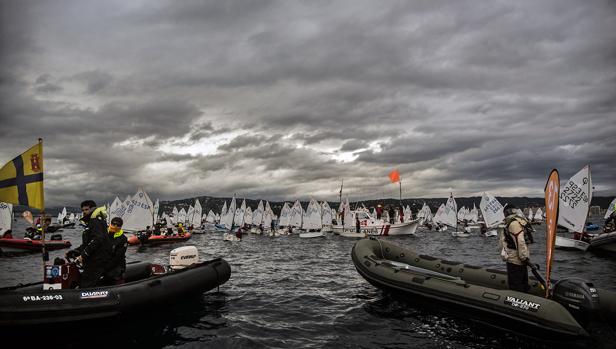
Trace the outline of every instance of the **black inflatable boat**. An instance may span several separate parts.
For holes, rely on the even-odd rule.
[[[376,287],[394,293],[400,294],[410,301],[429,305],[440,304],[444,310],[451,311],[471,318],[478,322],[503,329],[546,338],[585,337],[589,335],[585,327],[593,321],[612,324],[616,323],[616,292],[595,288],[593,284],[580,279],[574,278],[555,281],[551,299],[544,298],[544,291],[540,282],[535,277],[530,277],[531,290],[527,294],[507,289],[507,272],[439,259],[425,255],[420,255],[410,250],[383,240],[371,238],[358,241],[352,249],[352,260],[359,274]]]
[[[222,258],[193,264],[185,268],[176,270],[144,262],[130,263],[127,267],[125,283],[112,286],[83,289],[43,289],[43,282],[0,289],[0,326],[15,326],[59,323],[104,318],[133,313],[139,309],[172,303],[190,294],[198,294],[211,290],[229,280],[231,271],[229,264]],[[55,273],[52,268],[50,273]]]

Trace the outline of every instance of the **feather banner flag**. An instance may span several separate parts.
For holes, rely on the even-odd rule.
[[[389,173],[389,178],[392,183],[400,182],[400,174],[398,170],[394,170]]]
[[[41,210],[44,209],[43,165],[43,159],[42,138],[39,142],[0,168],[0,201],[18,205],[22,205]]]

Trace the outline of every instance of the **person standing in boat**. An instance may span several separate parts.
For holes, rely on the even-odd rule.
[[[390,206],[389,211],[389,216],[391,225],[392,224],[394,224],[395,220],[395,211],[393,207],[394,206]]]
[[[382,205],[380,204],[378,204],[376,210],[377,217],[375,218],[380,219],[381,219],[383,211]]]
[[[616,230],[616,211],[615,209],[606,220],[604,224],[604,233],[608,233],[613,231]]]
[[[529,259],[530,255],[529,249],[525,240],[525,225],[529,223],[524,219],[520,217],[516,214],[516,207],[512,205],[506,205],[504,211],[505,217],[505,228],[499,239],[499,246],[501,249],[501,256],[507,267],[509,289],[522,292],[527,292],[530,288],[528,281],[528,274],[527,265],[531,263]]]
[[[67,256],[76,252],[79,254],[78,260],[83,266],[83,271],[81,275],[80,288],[84,288],[95,287],[99,282],[109,262],[111,255],[111,246],[107,231],[106,216],[104,207],[97,208],[96,203],[92,200],[86,200],[81,203],[81,209],[84,217],[80,220],[86,225],[82,234],[82,244],[74,250],[67,252]]]
[[[356,225],[356,233],[358,233],[358,235],[361,231],[361,226],[359,218],[359,215],[357,214],[355,214],[356,222],[355,221]]]
[[[111,221],[108,230],[109,237],[111,245],[111,258],[104,274],[106,284],[113,285],[124,283],[124,275],[126,268],[126,254],[128,243],[127,239],[122,229],[123,221],[121,217],[114,217]]]

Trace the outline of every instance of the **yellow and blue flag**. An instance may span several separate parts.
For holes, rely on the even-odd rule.
[[[0,201],[25,206],[42,210],[44,209],[43,164],[42,139],[38,143],[0,168]]]

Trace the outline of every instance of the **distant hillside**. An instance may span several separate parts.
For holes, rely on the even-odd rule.
[[[231,198],[220,198],[205,196],[201,196],[196,198],[190,198],[178,200],[161,202],[161,207],[164,212],[169,213],[173,210],[173,206],[187,210],[189,206],[194,204],[195,200],[199,198],[204,214],[211,210],[219,214],[225,202],[230,203]],[[544,207],[544,198],[512,197],[496,197],[503,205],[509,203],[523,209],[527,207]],[[404,206],[409,205],[414,212],[417,212],[422,206],[424,202],[435,212],[439,206],[447,201],[447,198],[425,198],[417,199],[409,198],[401,200]],[[368,208],[375,207],[379,204],[384,206],[389,205],[399,205],[399,200],[395,199],[380,199],[378,200],[369,200],[350,203],[352,207],[363,204]],[[455,198],[459,208],[463,206],[470,207],[474,205],[478,208],[482,197]],[[605,210],[613,199],[612,197],[593,197],[591,205],[600,207]],[[270,205],[275,214],[279,214],[285,202],[277,202],[269,201]],[[259,200],[250,199],[246,199],[246,204],[252,208],[253,210],[257,208]],[[333,208],[338,208],[339,202],[333,202],[329,201],[328,204]],[[309,201],[300,201],[305,210],[308,205]],[[237,204],[240,205],[243,198],[236,198]],[[293,201],[288,203],[292,205]]]

